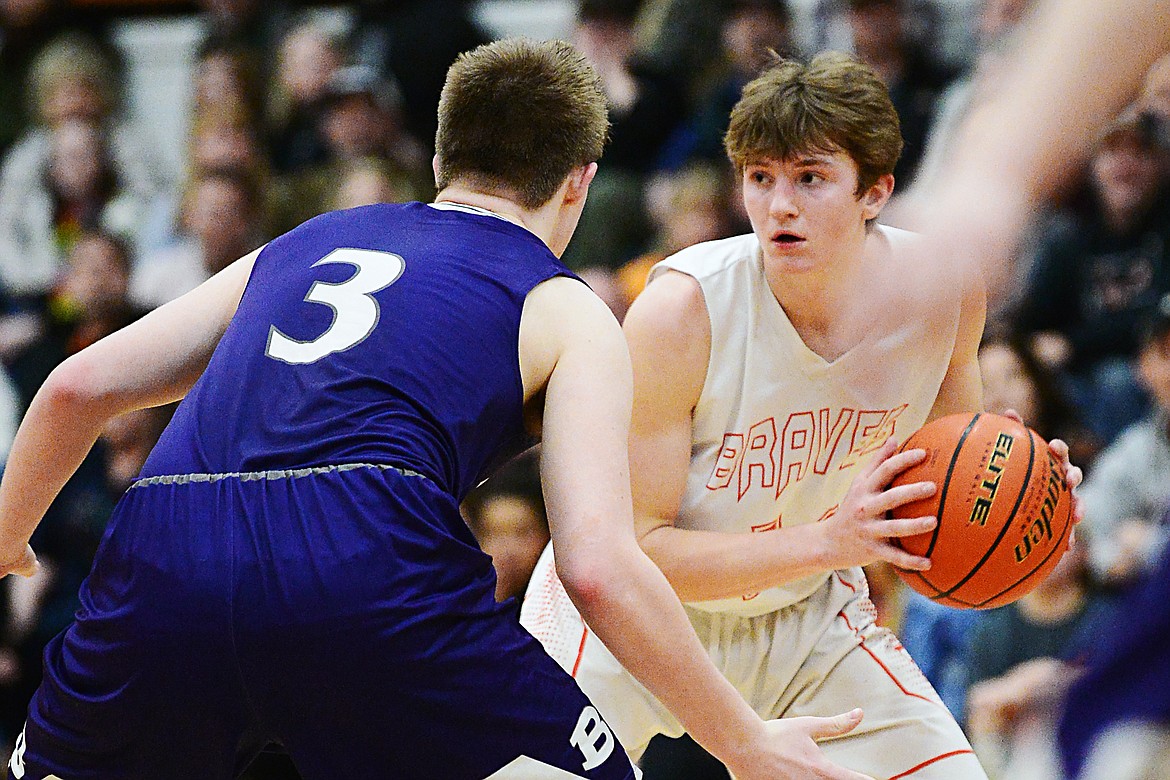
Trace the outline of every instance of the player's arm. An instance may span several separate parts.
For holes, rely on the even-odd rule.
[[[978,353],[986,321],[986,290],[982,284],[972,284],[962,298],[960,314],[954,349],[935,403],[928,417],[928,421],[952,414],[983,410],[983,392]]]
[[[89,451],[110,419],[131,410],[168,403],[183,397],[203,371],[239,302],[258,250],[227,267],[198,288],[148,314],[64,361],[53,371],[35,395],[15,437],[0,485],[0,576],[10,573],[31,574],[35,564],[27,542],[49,506]]]
[[[1042,0],[1017,29],[999,83],[989,93],[984,106],[972,115],[961,137],[966,143],[955,144],[962,163],[982,161],[980,177],[1019,178],[1029,195],[1047,195],[1094,145],[1098,131],[1133,99],[1150,65],[1170,48],[1170,0]]]
[[[1170,48],[1170,0],[1043,0],[1018,28],[1004,62],[1002,74],[958,129],[952,157],[944,162],[938,186],[925,193],[922,229],[945,237],[968,270],[990,280],[995,293],[1012,277],[1012,248],[1037,203],[1046,198],[1089,153],[1101,129],[1132,100],[1149,66]]]
[[[629,427],[631,382],[628,354],[618,325],[604,304],[578,282],[558,277],[539,286],[527,298],[521,325],[521,367],[528,399],[543,396],[541,471],[558,575],[583,617],[618,660],[677,716],[689,733],[742,778],[834,778],[860,780],[863,776],[829,765],[811,740],[851,730],[860,718],[859,712],[827,719],[792,719],[764,724],[708,659],[668,582],[639,548],[634,534],[629,491],[627,441]]]
[[[909,495],[925,495],[910,487],[883,492],[882,488],[896,472],[921,456],[905,455],[892,456],[894,448],[889,444],[876,464],[863,470],[864,499],[874,501],[861,517],[848,516],[849,506],[838,521],[791,526],[764,534],[728,533],[682,529],[675,525],[686,485],[692,445],[692,416],[704,384],[710,358],[710,320],[700,286],[691,276],[668,271],[651,282],[627,314],[623,325],[633,363],[634,396],[630,451],[635,520],[641,545],[666,576],[684,602],[740,597],[820,572],[887,559],[909,568],[923,568],[926,562],[890,544],[889,536],[916,533],[933,526],[920,519],[876,522],[885,511],[885,502]]]

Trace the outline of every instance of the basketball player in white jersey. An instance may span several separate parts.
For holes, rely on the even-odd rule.
[[[921,449],[895,455],[896,442],[936,416],[982,408],[976,353],[984,323],[984,290],[956,285],[930,300],[904,294],[902,281],[915,275],[913,235],[874,223],[894,186],[892,170],[902,147],[897,118],[884,85],[870,69],[843,55],[822,54],[807,65],[780,60],[749,85],[732,114],[726,149],[742,177],[744,202],[754,233],[690,247],[659,264],[624,322],[636,374],[630,462],[639,539],[684,601],[692,624],[717,665],[759,714],[769,717],[822,713],[860,705],[866,716],[854,733],[822,743],[826,756],[851,769],[882,779],[986,780],[959,726],[891,632],[878,628],[861,566],[881,560],[909,569],[925,569],[929,561],[904,553],[890,538],[933,529],[935,518],[885,519],[889,509],[935,492],[930,482],[886,489],[892,477],[922,459]],[[680,735],[682,728],[616,661],[577,615],[556,579],[550,550],[546,550],[529,586],[521,620],[578,681],[635,758],[655,734]],[[1067,448],[1055,444],[1074,485],[1080,472],[1067,464]]]

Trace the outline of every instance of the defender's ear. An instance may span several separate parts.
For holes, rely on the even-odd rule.
[[[595,161],[585,166],[576,169],[569,175],[569,184],[566,194],[566,203],[574,203],[585,198],[589,187],[597,172],[599,166]]]
[[[432,159],[432,169],[435,180],[437,186],[439,174],[439,158],[438,154],[435,154]]]

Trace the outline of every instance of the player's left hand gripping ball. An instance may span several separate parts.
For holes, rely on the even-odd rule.
[[[1069,445],[1061,439],[1052,439],[1049,443],[1049,449],[1058,460],[1064,472],[1067,485],[1071,492],[1073,528],[1069,531],[1068,546],[1070,550],[1075,541],[1075,533],[1076,527],[1084,518],[1084,504],[1078,493],[1077,488],[1083,480],[1083,472],[1081,468],[1071,463]],[[1010,409],[1005,411],[1004,415],[1016,420],[1022,424],[1026,424],[1016,410]]]

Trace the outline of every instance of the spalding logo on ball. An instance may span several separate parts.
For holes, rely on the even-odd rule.
[[[913,589],[939,603],[959,608],[992,608],[1011,603],[1031,591],[1053,570],[1067,549],[1072,525],[1072,499],[1061,465],[1038,434],[1009,417],[987,413],[949,415],[925,425],[903,443],[901,449],[923,448],[927,454],[924,461],[899,475],[893,485],[932,480],[938,488],[932,497],[903,505],[890,514],[897,517],[937,516],[938,522],[933,531],[896,540],[904,550],[931,559],[931,569],[921,572],[897,569],[898,576]]]

